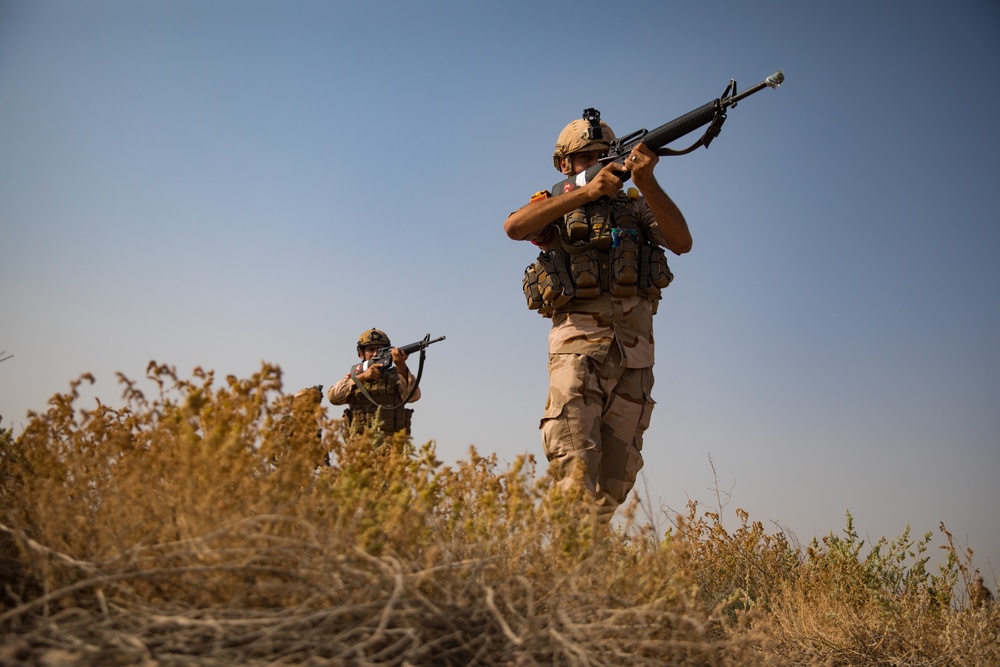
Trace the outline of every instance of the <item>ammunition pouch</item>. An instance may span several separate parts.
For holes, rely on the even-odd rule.
[[[599,296],[602,289],[599,253],[595,250],[590,249],[571,256],[569,268],[571,277],[574,283],[577,297],[582,298],[593,298]]]
[[[575,295],[575,288],[570,273],[567,254],[561,250],[551,250],[540,254],[537,261],[541,268],[539,275],[539,290],[544,304],[554,308],[560,308],[566,305]]]
[[[637,291],[639,278],[639,254],[638,235],[636,231],[616,228],[613,232],[613,244],[611,252],[611,294],[616,297],[625,297],[635,295]]]
[[[673,275],[669,267],[664,250],[655,244],[647,243],[640,246],[640,284],[645,287],[652,287],[660,289],[666,288],[673,281]]]
[[[526,267],[522,281],[522,286],[527,305],[530,310],[539,310],[543,304],[539,286],[539,280],[540,264],[537,262]]]
[[[540,314],[546,317],[550,316],[555,309],[565,306],[578,294],[571,273],[571,266],[566,253],[560,250],[548,250],[540,253],[535,263],[526,267],[522,281],[522,287],[529,310],[538,310]]]
[[[564,229],[566,236],[571,243],[577,243],[588,242],[590,235],[590,228],[584,210],[581,208],[570,212],[564,216]]]
[[[663,249],[650,241],[636,219],[632,209],[625,201],[614,200],[603,204],[591,204],[566,214],[561,222],[553,223],[557,228],[557,247],[540,253],[535,263],[525,268],[522,287],[528,308],[549,318],[555,310],[564,308],[575,298],[595,298],[606,292],[617,298],[639,295],[654,301],[659,300],[661,290],[669,285],[673,278]]]
[[[384,409],[369,403],[368,406],[358,405],[345,409],[344,418],[353,432],[360,433],[366,430],[379,431],[386,436],[403,430],[410,434],[413,409],[407,408],[398,408],[394,410]]]

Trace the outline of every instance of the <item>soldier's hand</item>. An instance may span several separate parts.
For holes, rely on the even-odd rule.
[[[634,147],[625,161],[625,165],[632,173],[633,180],[642,181],[652,175],[653,169],[660,159],[657,155],[643,144],[639,144]]]
[[[391,356],[398,373],[405,378],[409,376],[408,368],[405,362],[408,358],[409,354],[395,347],[391,351]]]
[[[357,374],[357,379],[363,382],[372,382],[378,380],[381,375],[382,369],[381,365],[376,364],[371,366],[363,372]]]
[[[591,201],[596,200],[602,196],[615,197],[620,190],[622,185],[622,180],[615,173],[615,171],[622,171],[622,165],[611,162],[606,165],[591,181],[584,186],[592,196]]]

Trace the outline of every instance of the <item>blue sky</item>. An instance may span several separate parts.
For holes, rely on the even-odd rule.
[[[429,352],[414,423],[415,441],[433,440],[446,463],[465,457],[471,444],[508,462],[523,452],[542,457],[537,424],[545,401],[547,322],[525,308],[519,279],[536,252],[502,233],[505,215],[560,178],[549,162],[555,136],[586,107],[596,107],[619,134],[660,125],[718,96],[732,77],[742,90],[783,68],[787,83],[740,102],[711,148],[660,162],[656,175],[689,219],[694,251],[670,262],[676,277],[656,315],[656,409],[646,439],[646,466],[639,486],[651,507],[681,509],[688,498],[714,504],[714,476],[735,507],[802,540],[842,529],[847,509],[864,537],[896,536],[909,524],[917,535],[946,524],[992,583],[1000,569],[1000,267],[1000,218],[996,208],[1000,53],[1000,10],[993,2],[702,2],[542,3],[166,1],[0,1],[0,348],[15,356],[0,364],[0,416],[15,430],[81,373],[93,372],[103,402],[119,401],[115,372],[139,379],[149,360],[247,377],[268,360],[283,367],[286,390],[335,382],[350,366],[358,333],[376,325],[398,343],[445,335]]]

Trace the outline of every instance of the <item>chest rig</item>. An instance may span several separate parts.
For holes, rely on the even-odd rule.
[[[572,302],[577,299],[591,299],[607,294],[619,298],[637,295],[654,300],[659,300],[661,289],[667,287],[673,279],[663,249],[653,242],[636,218],[630,196],[620,192],[616,198],[601,198],[569,213],[550,226],[551,240],[547,248],[541,251],[536,262],[525,269],[522,285],[528,307],[546,317],[558,310],[572,310]]]
[[[410,431],[413,410],[399,405],[400,398],[398,392],[398,373],[394,367],[383,373],[377,381],[363,383],[368,397],[357,387],[352,389],[344,415],[353,430],[360,431],[365,428],[374,429],[379,426],[384,434],[391,434],[401,430]]]

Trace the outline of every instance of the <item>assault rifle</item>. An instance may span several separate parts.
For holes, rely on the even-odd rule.
[[[372,358],[352,367],[349,375],[354,381],[357,387],[365,397],[375,405],[380,405],[371,395],[362,382],[358,381],[357,374],[362,372],[375,365],[381,366],[383,373],[394,366],[391,355],[392,347],[388,346],[379,349]],[[431,340],[429,332],[421,341],[398,347],[400,351],[410,354],[418,350],[421,352],[418,370],[414,384],[408,396],[403,399],[397,406],[382,406],[383,408],[394,409],[404,406],[416,392],[421,380],[427,346],[446,339],[444,336]]]
[[[599,163],[580,173],[554,185],[552,189],[552,195],[559,195],[584,185],[593,179],[608,162],[621,162],[639,142],[644,144],[658,155],[684,155],[701,146],[707,147],[720,132],[726,117],[726,109],[735,107],[739,101],[767,87],[778,88],[784,80],[783,72],[779,70],[764,80],[741,93],[737,93],[736,80],[731,80],[721,96],[692,111],[650,131],[642,129],[612,141],[606,156],[601,158]],[[676,151],[664,146],[710,123],[711,124],[702,137],[687,149]],[[602,139],[602,129],[600,123],[600,112],[589,107],[583,111],[583,119],[589,122],[588,139]],[[630,178],[629,170],[615,171],[624,182]]]
[[[362,372],[376,365],[381,366],[383,371],[389,370],[393,365],[391,354],[392,346],[380,348],[372,358],[361,363],[356,366],[356,372]],[[407,354],[411,354],[419,350],[422,352],[431,344],[445,340],[444,336],[431,340],[428,333],[421,341],[398,347],[399,350]]]

